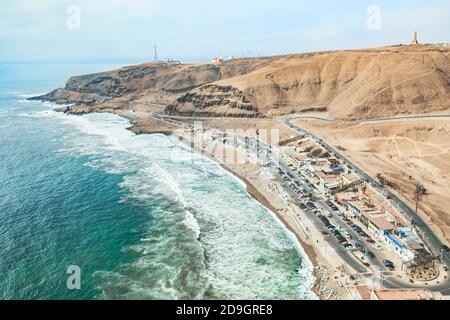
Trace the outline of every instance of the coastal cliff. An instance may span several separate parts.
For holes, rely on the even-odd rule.
[[[450,49],[446,46],[434,45],[396,46],[363,50],[324,52],[271,57],[236,59],[214,64],[188,64],[150,63],[122,68],[118,70],[70,78],[64,88],[58,89],[36,99],[65,104],[73,104],[71,111],[75,113],[108,110],[130,110],[141,102],[168,106],[165,112],[171,115],[186,116],[259,118],[295,113],[318,112],[335,119],[362,119],[392,116],[402,114],[417,114],[441,112],[450,110]]]

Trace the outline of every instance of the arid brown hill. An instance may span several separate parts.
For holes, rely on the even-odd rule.
[[[323,112],[330,117],[342,119],[358,119],[380,117],[402,114],[417,114],[448,111],[450,107],[450,72],[449,47],[444,45],[399,46],[362,50],[325,52],[264,58],[235,59],[218,64],[200,64],[176,65],[165,63],[152,63],[128,67],[109,72],[71,78],[64,89],[58,89],[42,98],[58,102],[69,102],[93,106],[118,101],[125,106],[127,102],[144,98],[148,101],[168,105],[166,112],[170,114],[184,115],[256,117],[312,111]]]

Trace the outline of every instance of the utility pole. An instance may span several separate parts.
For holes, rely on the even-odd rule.
[[[414,226],[416,222],[416,218],[418,214],[419,204],[421,197],[421,196],[425,194],[425,188],[419,183],[417,183],[416,186],[415,197],[416,201],[416,205],[415,214],[412,219],[412,225]]]
[[[157,51],[158,47],[156,41],[154,44],[154,62],[158,62],[159,61]]]
[[[282,88],[280,83],[279,88],[279,109],[281,109],[282,94]]]

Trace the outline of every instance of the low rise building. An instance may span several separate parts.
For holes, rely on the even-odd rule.
[[[395,301],[420,300],[435,300],[434,295],[430,292],[426,290],[414,290],[407,289],[403,290],[373,290],[371,294],[371,300],[391,300]]]
[[[347,202],[347,206],[348,210],[355,214],[358,217],[362,217],[360,216],[366,213],[369,214],[377,211],[375,207],[367,202],[365,201],[360,200],[356,199],[358,200],[349,201]],[[365,219],[364,222],[362,220],[361,222],[365,223]]]
[[[385,231],[383,240],[393,251],[394,252],[400,256],[401,256],[404,261],[409,262],[407,261],[412,261],[415,257],[413,252],[408,248],[406,243],[393,232],[391,232]]]
[[[385,232],[392,232],[395,228],[395,226],[389,221],[386,218],[382,217],[377,217],[369,216],[368,219],[368,229],[377,239],[382,240],[384,237]]]
[[[329,175],[322,172],[320,172],[316,174],[316,175],[319,180],[319,187],[322,192],[326,194],[331,194],[338,190],[338,189],[342,187],[343,182],[342,178],[338,175]]]
[[[225,59],[222,57],[212,57],[214,58],[210,61],[214,64],[221,64],[223,63]]]

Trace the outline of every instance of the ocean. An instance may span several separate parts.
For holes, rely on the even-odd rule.
[[[69,116],[51,111],[55,106],[48,103],[31,102],[26,99],[62,86],[71,75],[104,71],[118,66],[107,64],[20,63],[0,64],[0,299],[251,299],[316,299],[311,289],[313,282],[312,265],[294,238],[271,213],[248,194],[243,184],[215,163],[192,152],[175,139],[161,135],[135,135],[126,129],[131,123],[115,115],[95,114],[83,116]],[[80,271],[80,289],[68,289],[68,266],[77,266]]]

